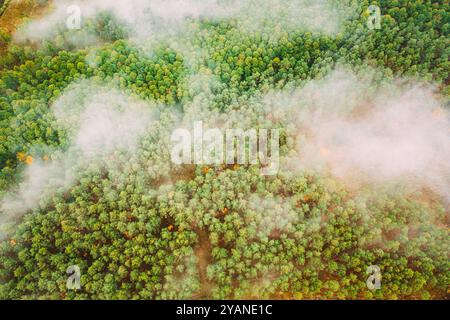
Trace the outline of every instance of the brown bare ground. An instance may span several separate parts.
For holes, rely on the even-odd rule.
[[[198,240],[197,247],[196,245],[194,252],[197,257],[198,265],[197,263],[198,269],[199,279],[201,286],[200,290],[192,297],[195,299],[207,299],[211,297],[211,289],[213,285],[207,278],[207,267],[212,261],[211,253],[212,245],[209,239],[208,233],[204,230],[197,230]]]
[[[48,1],[48,5],[39,5],[37,1],[33,0],[12,0],[11,2],[0,19],[0,28],[11,34],[18,28],[25,18],[33,18],[38,17],[45,13],[51,5],[52,1]]]

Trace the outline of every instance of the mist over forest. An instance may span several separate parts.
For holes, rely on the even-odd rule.
[[[0,1],[0,299],[434,299],[443,299],[448,295],[449,273],[450,144],[449,21],[450,6],[447,1],[415,0],[360,1],[348,0],[219,0],[47,1]],[[196,161],[195,123],[203,123],[203,133],[239,129],[246,132],[267,132],[278,140],[265,152],[277,169],[270,173],[259,148],[255,162],[205,162],[207,142],[202,141],[203,161]],[[174,132],[194,132],[181,148],[191,163],[174,162]],[[266,144],[250,141],[240,145],[246,155]],[[374,288],[368,284],[372,266],[379,270],[374,279],[382,284]],[[80,274],[75,290],[68,278],[73,270]]]

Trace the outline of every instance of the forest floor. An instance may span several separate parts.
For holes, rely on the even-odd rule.
[[[212,252],[212,245],[209,239],[208,233],[204,230],[198,230],[197,233],[199,238],[198,243],[194,251],[196,256],[198,260],[198,264],[199,278],[201,286],[200,290],[194,295],[193,299],[203,299],[211,297],[211,293],[212,283],[208,280],[207,275],[207,267],[212,261],[211,250]]]
[[[38,1],[32,0],[11,0],[11,1],[3,14],[0,18],[0,29],[1,29],[9,34],[13,34],[14,32],[26,18],[33,18],[38,17],[43,15],[51,5],[52,1],[50,0],[44,5],[40,5]]]

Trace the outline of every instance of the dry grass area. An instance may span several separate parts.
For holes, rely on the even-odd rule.
[[[39,4],[39,1],[35,0],[12,0],[6,9],[4,13],[0,18],[0,28],[10,34],[14,32],[17,28],[22,23],[25,18],[33,18],[41,16],[48,9],[52,2],[51,0],[47,1],[46,5]]]

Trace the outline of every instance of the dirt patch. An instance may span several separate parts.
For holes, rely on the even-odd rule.
[[[51,5],[52,1],[50,0],[45,4],[39,4],[39,1],[12,0],[11,0],[3,14],[0,18],[0,28],[9,34],[12,34],[23,21],[26,18],[33,18],[41,16],[48,10]]]
[[[212,261],[211,250],[212,252],[212,245],[209,239],[208,233],[204,230],[197,230],[196,232],[198,236],[198,243],[194,250],[197,260],[199,279],[201,286],[200,290],[195,294],[194,293],[193,299],[209,299],[211,296],[211,291],[213,284],[208,280],[207,275],[207,267]]]

